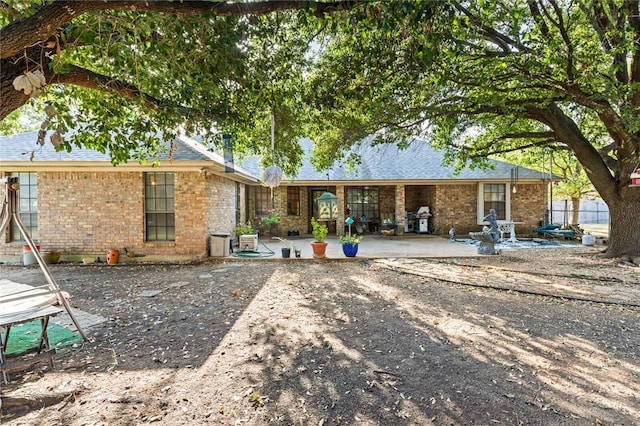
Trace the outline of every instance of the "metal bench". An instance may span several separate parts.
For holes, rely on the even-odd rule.
[[[56,350],[51,348],[48,337],[47,329],[49,318],[63,312],[63,309],[57,306],[40,307],[28,308],[18,311],[0,314],[0,329],[5,331],[0,336],[0,370],[2,374],[2,379],[5,384],[9,384],[9,372],[21,369],[45,360],[49,362],[52,368],[55,368],[53,356]],[[8,342],[12,326],[32,321],[39,321],[41,326],[41,331],[38,343],[36,346],[18,354],[12,355],[7,355]],[[26,355],[33,353],[36,355],[28,359],[22,358]],[[2,303],[0,303],[1,310]]]

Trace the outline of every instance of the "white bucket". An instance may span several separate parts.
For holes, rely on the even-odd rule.
[[[588,234],[586,234],[582,236],[582,245],[587,246],[593,246],[595,243],[596,238],[594,235]]]
[[[32,265],[37,263],[37,260],[35,255],[32,251],[29,245],[24,245],[23,248],[23,265],[25,266]],[[36,250],[40,251],[40,246],[36,244]]]

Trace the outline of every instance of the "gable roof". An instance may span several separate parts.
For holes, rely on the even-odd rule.
[[[283,180],[290,179],[283,184],[298,184],[327,183],[327,173],[331,184],[360,182],[373,183],[393,181],[409,183],[430,181],[434,182],[451,181],[461,182],[466,181],[501,181],[510,180],[516,165],[499,160],[489,160],[494,167],[485,170],[465,168],[456,175],[454,166],[445,166],[443,153],[431,147],[426,141],[416,140],[405,149],[400,149],[397,144],[388,144],[372,146],[364,143],[350,150],[361,157],[361,164],[354,170],[349,170],[343,161],[336,161],[330,169],[319,171],[315,170],[310,161],[313,142],[307,138],[300,141],[305,154],[302,165],[297,175],[292,178],[287,176]],[[527,181],[548,179],[548,175],[532,169],[517,166],[519,181]],[[257,175],[263,172],[255,158],[242,163],[244,168]]]
[[[397,144],[371,145],[364,143],[354,146],[350,152],[361,156],[361,164],[351,171],[342,161],[337,161],[327,170],[317,171],[311,163],[312,141],[306,138],[299,140],[304,153],[302,165],[296,177],[285,176],[283,185],[326,185],[327,177],[332,184],[346,183],[379,184],[393,181],[407,184],[432,182],[509,181],[517,165],[497,160],[489,160],[494,167],[486,170],[465,168],[456,174],[453,166],[445,166],[443,153],[433,148],[425,140],[415,140],[406,149],[400,149]],[[136,162],[131,162],[114,167],[111,163],[109,152],[103,153],[90,149],[74,147],[71,152],[58,151],[47,141],[43,147],[36,144],[38,131],[8,137],[0,135],[0,171],[77,170],[86,168],[94,171],[149,170],[151,165],[141,165]],[[176,147],[171,162],[166,151],[159,154],[160,166],[154,170],[199,170],[206,168],[229,178],[257,183],[263,171],[256,156],[235,163],[233,174],[224,174],[224,159],[219,153],[211,151],[194,139],[180,136],[173,141]],[[517,166],[519,182],[548,180],[548,175],[532,169]]]
[[[42,146],[37,144],[38,131],[8,137],[0,135],[0,170],[13,171],[28,170],[32,171],[45,170],[76,170],[85,169],[95,171],[149,170],[155,159],[149,158],[149,164],[143,165],[134,160],[114,167],[111,163],[111,158],[109,152],[102,153],[92,149],[82,148],[74,146],[71,152],[63,151],[56,151],[55,147],[45,137],[46,143]],[[158,171],[167,170],[199,170],[206,168],[220,174],[224,173],[224,158],[217,153],[209,151],[205,146],[190,138],[180,136],[173,140],[175,148],[170,161],[168,152],[169,142],[164,143],[166,150],[159,153],[158,158],[160,165],[153,169]],[[258,178],[237,166],[233,174],[226,174],[228,178],[246,180],[256,182]]]

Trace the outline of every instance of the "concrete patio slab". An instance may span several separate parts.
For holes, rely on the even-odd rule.
[[[465,242],[455,242],[443,237],[425,234],[413,236],[397,236],[365,235],[360,244],[357,255],[354,259],[367,259],[392,257],[399,258],[414,258],[463,257],[478,256],[476,247]],[[258,253],[234,253],[235,257],[264,258],[281,258],[281,243],[266,237],[259,240]],[[313,255],[311,244],[314,238],[301,236],[300,237],[287,238],[301,250],[301,258],[312,259]],[[326,241],[328,243],[326,253],[326,259],[347,259],[343,252],[338,237],[328,237]]]

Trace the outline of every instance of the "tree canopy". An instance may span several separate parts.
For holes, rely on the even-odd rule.
[[[313,37],[326,15],[355,7],[359,1],[285,1],[271,2],[181,1],[62,1],[48,2],[15,0],[2,2],[0,18],[1,90],[0,120],[12,121],[11,113],[27,103],[46,108],[48,128],[62,135],[62,148],[70,149],[75,144],[110,152],[115,163],[126,161],[131,157],[142,159],[156,154],[161,138],[169,138],[179,130],[202,137],[206,143],[217,143],[222,133],[233,133],[236,153],[262,154],[267,161],[280,164],[292,172],[302,155],[296,141],[304,135],[301,89],[302,75],[307,60],[305,56]],[[38,72],[46,83],[41,88],[15,90],[15,78],[33,80]],[[270,114],[276,115],[277,151],[288,154],[274,157],[270,147]]]

